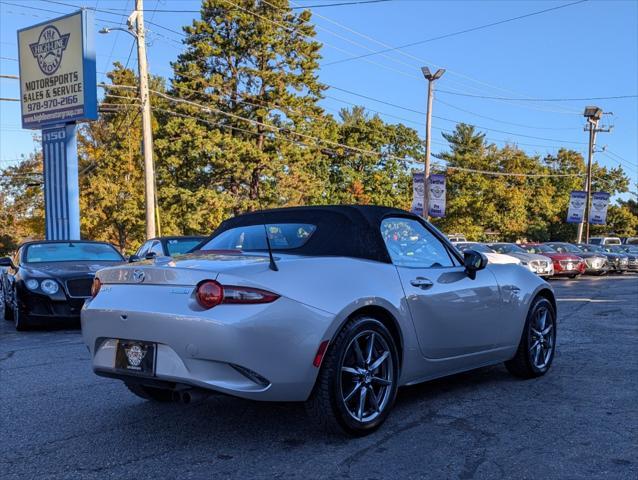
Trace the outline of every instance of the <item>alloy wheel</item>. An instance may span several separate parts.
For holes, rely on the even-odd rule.
[[[544,306],[540,306],[535,312],[530,324],[529,341],[529,350],[530,360],[532,364],[536,369],[541,370],[545,369],[550,364],[554,352],[555,338],[555,331],[554,318],[550,310]]]
[[[341,392],[341,400],[350,416],[360,423],[367,423],[373,421],[384,411],[391,399],[393,384],[395,380],[393,358],[387,341],[381,334],[372,330],[364,330],[351,340],[346,349],[343,357],[340,380]]]

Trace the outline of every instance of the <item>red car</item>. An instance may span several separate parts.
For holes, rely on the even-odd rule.
[[[551,247],[545,244],[537,243],[527,243],[518,245],[530,253],[539,254],[548,257],[552,260],[554,268],[554,276],[566,276],[573,278],[579,275],[584,274],[587,267],[583,258],[571,253],[559,253]]]

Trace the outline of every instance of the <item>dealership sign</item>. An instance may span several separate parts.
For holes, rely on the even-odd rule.
[[[605,192],[594,192],[592,195],[591,205],[589,215],[589,222],[592,224],[599,224],[601,225],[606,223],[607,210],[609,203],[610,194]]]
[[[93,23],[92,12],[84,9],[75,13],[23,29],[18,30],[18,40],[22,127],[30,129],[39,129],[48,125],[69,123],[80,120],[97,120],[97,100],[95,55],[93,41]]]
[[[429,176],[428,201],[428,214],[432,217],[445,217],[446,199],[446,182],[445,175],[439,174],[434,174]]]
[[[411,211],[413,213],[420,216],[423,215],[424,187],[424,172],[413,172],[413,195]]]
[[[587,201],[587,192],[583,191],[572,191],[570,197],[570,198],[567,216],[567,223],[580,223],[583,221],[584,217],[585,206]]]

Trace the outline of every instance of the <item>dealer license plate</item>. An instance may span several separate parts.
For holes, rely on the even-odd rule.
[[[157,347],[155,343],[131,340],[118,340],[116,351],[115,364],[116,369],[125,371],[131,373],[150,376],[154,376],[155,372],[155,368]]]

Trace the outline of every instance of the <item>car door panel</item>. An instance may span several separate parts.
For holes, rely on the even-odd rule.
[[[421,351],[424,357],[431,359],[442,359],[492,350],[509,344],[509,339],[499,333],[502,320],[502,298],[496,279],[492,272],[486,269],[478,271],[475,280],[469,278],[462,267],[434,268],[421,268],[397,267],[406,296],[406,301],[414,323]],[[419,283],[427,284],[422,287]]]

